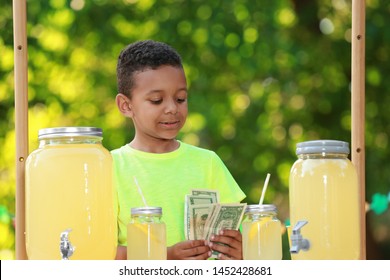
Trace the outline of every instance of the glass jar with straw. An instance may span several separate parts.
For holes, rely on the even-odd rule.
[[[268,174],[265,182],[259,204],[248,205],[245,210],[244,219],[242,223],[243,249],[243,256],[244,260],[282,260],[282,255],[281,223],[277,217],[277,209],[275,205],[271,204],[263,204],[264,195],[269,181],[270,174]]]
[[[131,208],[131,219],[127,226],[127,260],[167,260],[166,234],[166,228],[165,224],[162,220],[162,207],[149,207],[144,196],[136,178],[134,176],[134,180],[140,194],[144,203],[144,207]]]

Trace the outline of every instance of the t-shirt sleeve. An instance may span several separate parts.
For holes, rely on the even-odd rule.
[[[216,189],[219,190],[220,196],[220,203],[237,203],[242,201],[246,196],[244,192],[243,192],[226,166],[217,154],[213,152],[212,165],[212,171],[213,183]]]

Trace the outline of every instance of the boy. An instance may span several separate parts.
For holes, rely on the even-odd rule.
[[[162,207],[167,236],[167,259],[195,259],[204,260],[210,257],[212,250],[220,252],[217,259],[242,259],[242,241],[240,232],[236,230],[224,230],[218,235],[212,236],[210,241],[200,240],[184,240],[184,197],[193,189],[201,188],[219,190],[221,203],[240,202],[245,196],[221,160],[214,152],[183,143],[175,138],[185,123],[188,111],[187,104],[187,83],[180,56],[174,49],[167,44],[146,39],[129,45],[119,55],[117,69],[118,93],[116,97],[117,107],[124,116],[132,119],[135,130],[135,136],[129,144],[112,151],[114,162],[114,173],[119,205],[118,222],[119,230],[117,259],[126,259],[126,227],[130,219],[131,207],[139,207],[144,205],[133,178],[137,180],[148,205]]]

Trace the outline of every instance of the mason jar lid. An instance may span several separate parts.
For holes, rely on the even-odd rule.
[[[131,213],[132,215],[153,214],[161,215],[162,213],[162,208],[160,207],[138,207],[136,208],[131,208]]]
[[[350,150],[349,149],[349,143],[347,142],[335,140],[312,140],[314,141],[309,141],[298,143],[296,147],[296,155],[305,154],[333,153],[342,154],[349,154]]]
[[[38,139],[40,140],[50,138],[62,137],[66,137],[87,136],[98,137],[102,138],[102,130],[101,128],[93,127],[55,127],[53,128],[48,128],[40,129],[38,133]]]
[[[245,213],[253,213],[270,212],[277,212],[277,207],[273,204],[261,204],[263,205],[257,204],[251,204],[246,206]]]

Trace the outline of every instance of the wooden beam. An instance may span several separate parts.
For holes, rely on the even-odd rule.
[[[13,7],[14,41],[14,76],[15,108],[15,122],[16,144],[16,178],[15,217],[15,249],[16,259],[21,260],[27,259],[25,240],[25,161],[28,155],[28,81],[27,74],[28,70],[27,59],[26,7],[26,0],[13,0]]]
[[[352,0],[352,57],[351,61],[352,73],[352,99],[351,103],[352,125],[351,131],[352,135],[352,145],[351,153],[352,161],[356,168],[358,175],[360,198],[360,214],[361,224],[360,228],[361,238],[361,259],[366,259],[366,226],[365,197],[365,39],[365,0]]]

